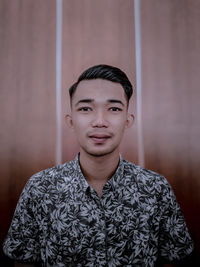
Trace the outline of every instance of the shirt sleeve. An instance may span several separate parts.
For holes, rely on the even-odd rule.
[[[39,231],[39,227],[36,221],[35,216],[35,211],[36,213],[34,201],[32,194],[31,178],[26,185],[21,195],[16,208],[10,228],[8,232],[7,237],[4,243],[3,248],[5,254],[12,259],[24,262],[33,263],[39,261],[40,255]]]
[[[160,223],[159,251],[161,259],[165,262],[172,262],[180,260],[191,254],[194,248],[193,242],[188,231],[182,212],[174,194],[172,189],[171,189],[170,185],[167,185],[166,192],[163,193],[162,200],[164,203]]]

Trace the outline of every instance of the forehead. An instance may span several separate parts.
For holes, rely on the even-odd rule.
[[[124,104],[127,102],[124,90],[121,84],[112,82],[107,80],[99,79],[94,79],[92,80],[84,80],[79,83],[74,94],[72,101],[72,103],[76,103],[76,102],[81,100],[82,99],[91,98],[95,100],[93,101],[99,102],[97,101],[105,102],[109,99],[116,99],[120,100],[124,102]]]

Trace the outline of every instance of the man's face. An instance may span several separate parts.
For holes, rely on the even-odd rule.
[[[80,82],[73,96],[71,106],[71,115],[67,115],[67,120],[70,127],[74,129],[76,135],[80,146],[80,153],[86,153],[93,156],[102,156],[116,152],[119,153],[119,147],[123,134],[125,128],[132,126],[133,115],[128,115],[127,110],[127,101],[125,95],[124,90],[120,84],[101,79],[96,79],[92,80],[85,80]]]

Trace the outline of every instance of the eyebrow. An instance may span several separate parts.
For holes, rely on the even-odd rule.
[[[94,99],[88,99],[90,98],[86,99],[82,99],[78,101],[75,105],[76,106],[81,103],[89,103],[94,102]]]
[[[94,99],[86,98],[88,99],[82,99],[78,101],[75,105],[76,106],[81,103],[90,103],[94,102]],[[118,103],[122,105],[123,106],[125,106],[123,102],[121,100],[115,99],[108,99],[107,102],[110,103]]]
[[[123,107],[124,105],[124,104],[121,100],[115,99],[110,99],[108,100],[107,101],[107,102],[112,103],[118,103],[122,105]]]

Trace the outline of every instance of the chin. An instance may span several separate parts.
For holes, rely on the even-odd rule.
[[[97,153],[99,152],[94,153],[92,152],[87,153],[91,156],[96,157],[103,157],[111,153],[106,153],[104,152],[105,153],[101,152]]]
[[[86,153],[91,156],[96,157],[101,157],[114,153],[116,150],[116,148],[112,148],[114,149],[100,150],[102,149],[96,150],[88,150],[84,149],[85,153]]]

